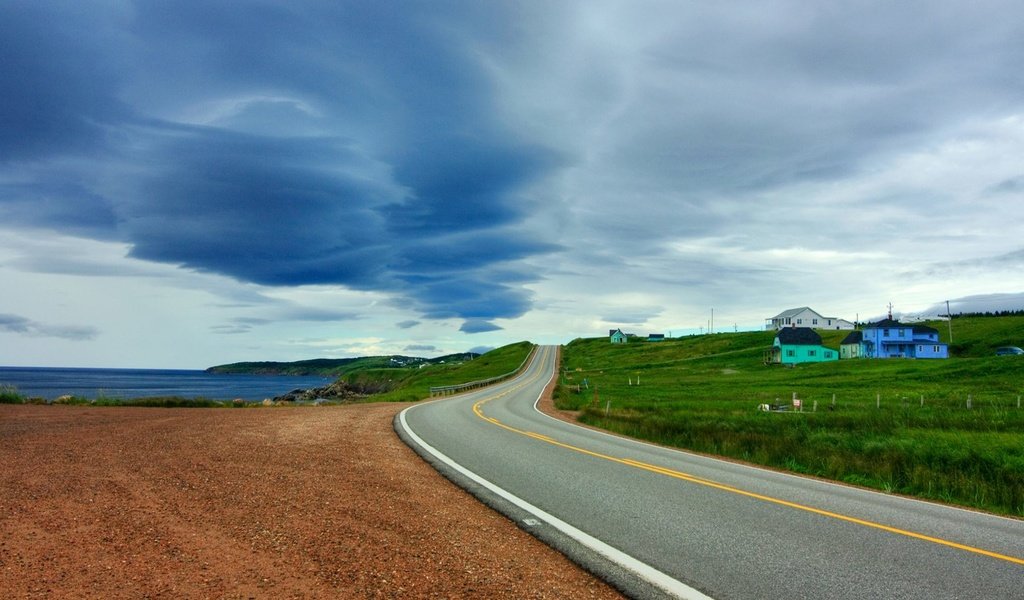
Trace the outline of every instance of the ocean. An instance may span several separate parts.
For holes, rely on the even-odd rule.
[[[197,370],[62,368],[18,367],[0,367],[0,385],[13,385],[22,396],[53,399],[66,394],[91,399],[102,397],[123,399],[160,396],[175,396],[185,398],[203,398],[217,400],[231,400],[237,398],[252,401],[275,397],[300,388],[305,389],[327,385],[334,379],[316,376],[294,376],[211,374]]]

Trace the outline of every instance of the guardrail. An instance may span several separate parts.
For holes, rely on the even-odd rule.
[[[537,350],[536,344],[518,368],[511,372],[501,375],[482,380],[446,386],[432,386],[429,388],[431,397],[453,395],[469,390],[495,384],[508,379],[520,373]]]

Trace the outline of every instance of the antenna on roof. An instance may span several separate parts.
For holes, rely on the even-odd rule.
[[[892,310],[893,306],[891,302],[888,305],[888,319],[892,321],[893,317]]]

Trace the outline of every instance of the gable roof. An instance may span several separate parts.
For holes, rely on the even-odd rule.
[[[845,345],[860,344],[863,340],[863,332],[859,330],[850,332],[841,342],[841,345]]]
[[[772,318],[775,319],[780,319],[788,317],[792,317],[796,315],[805,311],[809,311],[814,313],[821,317],[817,312],[810,308],[805,306],[786,310]]]
[[[910,327],[910,325],[901,323],[895,319],[887,318],[875,323],[868,323],[863,327],[866,329],[891,328],[897,328]]]
[[[938,330],[929,326],[921,325],[913,325],[913,333],[918,334],[939,334]]]
[[[820,335],[810,328],[800,327],[787,327],[778,331],[776,337],[780,344],[789,345],[821,345],[822,341]]]

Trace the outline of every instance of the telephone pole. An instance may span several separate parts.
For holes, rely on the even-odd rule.
[[[953,338],[951,322],[952,322],[952,317],[950,311],[949,302],[947,299],[946,303],[947,307],[947,319],[949,335],[949,340],[950,346],[953,342]]]

